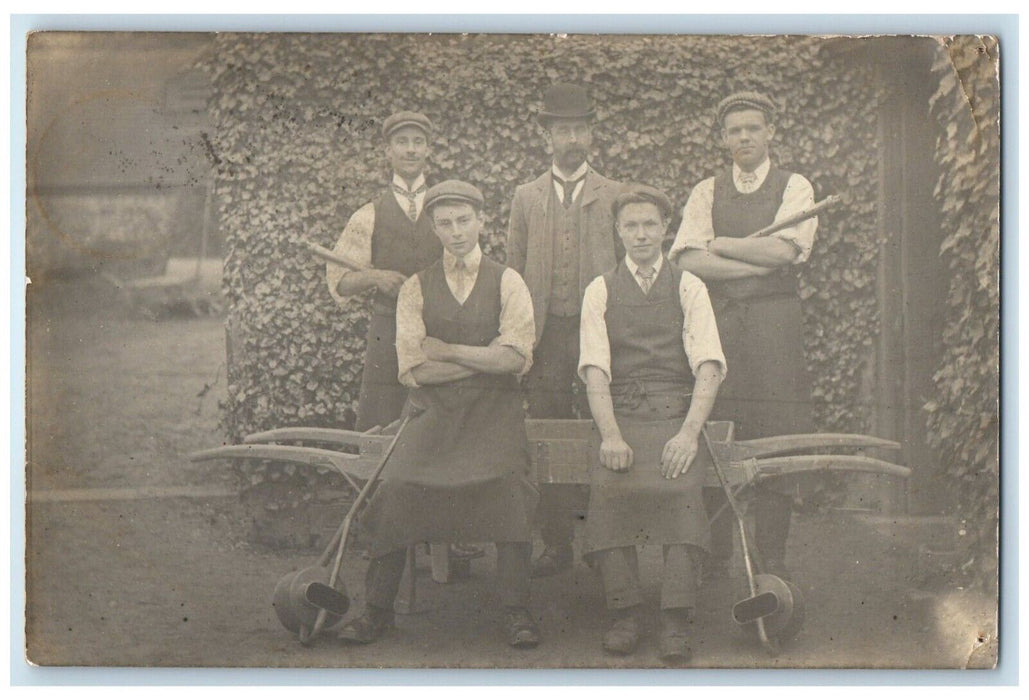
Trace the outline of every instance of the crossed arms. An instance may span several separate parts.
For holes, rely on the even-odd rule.
[[[476,346],[448,343],[428,335],[422,315],[423,299],[419,277],[415,274],[405,282],[398,297],[397,314],[397,336],[398,380],[407,387],[451,382],[481,373],[492,374],[523,374],[531,368],[535,330],[531,299],[525,283],[515,271],[508,267],[501,278],[501,307],[498,337],[487,346]]]

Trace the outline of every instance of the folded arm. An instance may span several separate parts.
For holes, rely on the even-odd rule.
[[[719,280],[728,280],[767,275],[771,273],[774,268],[721,256],[710,251],[692,248],[684,249],[672,262],[680,267],[707,282]]]
[[[371,240],[375,225],[375,215],[374,204],[369,203],[357,210],[348,221],[333,250],[337,254],[345,256],[364,269],[358,270],[348,270],[334,263],[326,263],[326,278],[331,296],[340,304],[346,303],[348,298],[374,288],[392,297],[396,297],[405,278],[401,273],[390,270],[373,269],[371,261]]]
[[[438,363],[460,367],[473,373],[500,374],[515,374],[520,372],[525,362],[525,357],[512,347],[495,343],[488,346],[475,346],[446,343],[436,338],[428,337],[422,342],[422,348],[429,360]]]
[[[418,386],[448,383],[476,375],[476,371],[455,363],[427,360],[411,369],[409,373]]]
[[[796,260],[800,250],[796,244],[788,240],[771,236],[756,238],[743,238],[717,237],[711,240],[708,247],[708,253],[723,259],[727,259],[765,268],[776,268],[791,264]]]
[[[707,250],[718,256],[756,265],[776,268],[803,262],[808,258],[812,247],[818,222],[815,216],[767,236],[758,238],[738,238],[716,237],[709,242]],[[774,217],[774,222],[782,221],[814,206],[814,193],[811,184],[802,176],[793,173],[788,181],[781,203]]]

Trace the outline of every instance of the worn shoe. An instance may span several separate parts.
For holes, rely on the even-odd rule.
[[[661,610],[661,632],[659,648],[659,654],[662,662],[669,666],[682,666],[689,662],[692,655],[692,650],[689,644],[690,613],[688,608],[675,608]]]
[[[346,643],[359,644],[370,644],[385,635],[394,625],[394,616],[393,611],[369,606],[363,614],[344,625],[338,634],[338,639]]]
[[[603,648],[608,653],[621,656],[629,655],[635,652],[639,642],[640,636],[638,614],[634,608],[627,611],[623,611],[605,634],[603,640]]]
[[[449,554],[451,558],[467,560],[480,558],[486,555],[483,548],[477,545],[457,543],[451,543],[449,546]]]
[[[520,649],[530,649],[539,645],[541,639],[538,627],[527,608],[505,608],[507,642],[510,646]]]
[[[547,546],[541,555],[532,563],[531,572],[531,578],[549,577],[570,568],[573,560],[573,552],[570,544],[554,546]]]

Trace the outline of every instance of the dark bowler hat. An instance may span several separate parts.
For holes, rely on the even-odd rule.
[[[430,211],[435,205],[446,202],[458,202],[469,203],[477,210],[481,211],[484,204],[484,198],[480,190],[471,184],[457,180],[446,180],[428,189],[424,202],[425,209]]]
[[[596,112],[589,98],[585,87],[566,83],[558,83],[549,87],[545,92],[543,98],[543,105],[537,115],[537,119],[541,126],[546,127],[549,122],[554,119],[592,119]]]
[[[413,126],[419,128],[424,131],[427,137],[431,135],[434,128],[432,122],[423,114],[411,111],[399,111],[392,114],[383,122],[382,131],[384,139],[389,139],[390,135],[396,130],[406,126]]]
[[[616,220],[622,208],[628,204],[643,203],[650,203],[656,205],[664,219],[670,219],[673,206],[671,201],[665,193],[658,189],[647,185],[635,183],[628,183],[621,188],[613,201],[611,206],[613,215]]]
[[[777,110],[775,103],[768,97],[761,93],[753,91],[744,91],[731,94],[720,102],[717,107],[717,115],[718,123],[722,124],[726,115],[731,112],[752,109],[761,111],[766,115],[766,119],[770,119]]]

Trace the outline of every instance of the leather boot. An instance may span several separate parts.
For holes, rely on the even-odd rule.
[[[640,636],[639,605],[612,611],[614,618],[612,625],[605,634],[603,640],[603,648],[608,653],[621,656],[625,656],[634,653],[638,645]]]
[[[679,666],[684,665],[690,660],[692,653],[689,643],[689,630],[693,611],[689,608],[668,608],[661,610],[660,658],[667,666]]]
[[[394,611],[369,605],[361,616],[353,619],[341,628],[337,638],[346,643],[359,644],[370,644],[385,635],[394,625]]]
[[[571,567],[573,556],[573,551],[570,544],[554,546],[547,546],[541,555],[531,564],[531,578],[547,577],[561,572]]]

